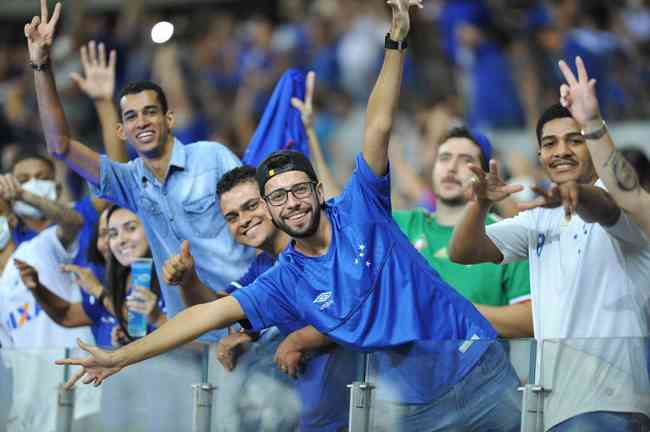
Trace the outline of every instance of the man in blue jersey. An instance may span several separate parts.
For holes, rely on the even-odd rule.
[[[82,359],[59,360],[58,364],[73,364],[84,366],[70,381],[71,385],[85,375],[83,382],[98,384],[124,367],[188,342],[204,332],[247,318],[254,330],[302,320],[340,344],[358,350],[387,349],[382,376],[397,379],[401,388],[394,398],[405,417],[398,420],[404,430],[471,427],[477,430],[518,430],[520,412],[516,388],[518,382],[500,346],[494,342],[497,333],[472,305],[443,281],[401,232],[391,215],[388,143],[399,96],[407,35],[410,25],[408,9],[420,1],[389,0],[393,13],[391,32],[386,37],[386,51],[383,65],[368,104],[362,154],[357,157],[357,169],[339,197],[325,203],[323,188],[307,158],[300,153],[288,151],[274,153],[257,168],[257,180],[267,208],[275,224],[293,239],[274,265],[249,285],[237,290],[230,296],[185,310],[154,333],[119,350],[109,353],[80,342],[80,346],[92,355]],[[413,378],[397,365],[403,360],[414,366],[418,358],[426,359]],[[432,387],[422,394],[415,380],[425,378]]]
[[[248,166],[236,167],[224,175],[217,185],[217,192],[222,212],[235,241],[260,251],[244,276],[236,282],[232,282],[224,291],[229,294],[250,284],[274,265],[278,256],[286,247],[289,241],[289,236],[275,227],[265,207],[257,185],[255,168]],[[297,378],[296,387],[300,400],[300,431],[339,431],[347,425],[348,399],[347,385],[356,379],[356,353],[330,344],[312,355]],[[180,285],[182,290],[196,290],[201,283],[194,271],[194,261],[189,249],[189,244],[185,243],[180,254],[168,260],[163,270],[164,277],[171,283]],[[254,341],[254,337],[248,331],[227,336],[220,341],[217,353],[218,360],[230,371],[235,367],[235,346]],[[281,334],[286,336],[305,327],[308,323],[298,320],[276,325]],[[278,337],[271,334],[262,334],[258,343],[268,344]],[[302,338],[299,334],[292,339],[298,339],[293,352],[300,352],[304,347],[298,343]],[[243,327],[250,327],[250,323],[243,321]]]

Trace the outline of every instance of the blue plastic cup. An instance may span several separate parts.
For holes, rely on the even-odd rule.
[[[130,296],[134,291],[136,286],[145,288],[146,289],[151,289],[152,258],[140,258],[133,261],[131,265],[131,280],[128,295]],[[128,323],[127,327],[129,335],[132,337],[144,337],[147,333],[147,318],[144,314],[128,309]]]

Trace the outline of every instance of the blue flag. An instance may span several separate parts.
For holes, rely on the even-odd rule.
[[[292,106],[290,101],[293,96],[304,101],[305,93],[305,74],[296,69],[289,69],[280,78],[267,105],[256,130],[243,156],[243,163],[249,165],[256,166],[274,151],[288,149],[299,151],[309,156],[308,139],[298,110]]]

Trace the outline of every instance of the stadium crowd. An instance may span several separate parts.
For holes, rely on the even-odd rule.
[[[521,426],[521,382],[508,359],[508,338],[535,337],[539,342],[568,340],[544,352],[544,364],[561,365],[551,379],[553,389],[572,388],[570,397],[553,392],[545,409],[545,430],[646,430],[650,425],[650,387],[647,339],[650,330],[650,163],[641,149],[617,149],[605,121],[642,120],[650,116],[650,1],[510,0],[279,0],[248,8],[225,2],[207,6],[148,9],[144,0],[125,1],[118,11],[97,11],[84,2],[57,3],[40,0],[40,12],[19,25],[8,21],[0,45],[0,346],[5,350],[79,346],[87,357],[58,360],[58,364],[81,366],[68,383],[99,384],[124,368],[200,338],[216,345],[216,357],[225,370],[236,370],[241,346],[273,346],[265,358],[276,363],[301,404],[293,427],[303,431],[342,431],[348,426],[347,385],[355,379],[362,352],[372,351],[371,365],[376,374],[378,407],[372,430],[437,430],[518,431]],[[515,151],[499,154],[489,139],[491,131],[513,128],[535,129],[535,161]],[[154,45],[147,30],[162,19],[176,23],[172,40]],[[151,258],[150,290],[137,285],[134,263]],[[132,334],[128,320],[137,313],[146,319],[146,336]],[[609,337],[607,344],[589,342]]]

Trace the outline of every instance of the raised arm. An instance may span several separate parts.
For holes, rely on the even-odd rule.
[[[41,15],[33,18],[31,22],[25,25],[24,32],[28,42],[30,60],[34,71],[34,76],[39,113],[48,150],[51,155],[66,162],[70,167],[89,181],[95,184],[99,181],[100,170],[99,155],[91,149],[79,142],[72,139],[68,127],[55,83],[50,55],[50,50],[61,11],[61,4],[57,2],[50,20],[48,11],[47,0],[41,0]]]
[[[108,377],[118,372],[123,368],[171,350],[193,340],[202,334],[211,330],[223,328],[246,317],[240,305],[234,297],[230,296],[211,302],[193,306],[182,311],[155,331],[136,341],[113,352],[109,352],[86,344],[79,339],[79,347],[91,355],[81,359],[64,359],[55,361],[60,365],[67,364],[83,366],[81,370],[66,383],[66,388],[70,388],[77,381],[85,375],[84,384],[94,383],[97,387]]]
[[[564,60],[559,65],[566,82],[560,88],[560,98],[562,105],[566,107],[581,127],[597,173],[604,183],[615,202],[623,209],[642,227],[646,234],[650,235],[650,194],[641,187],[637,174],[633,168],[616,148],[601,115],[595,89],[596,81],[588,78],[587,70],[581,58],[577,57],[575,62],[578,75],[577,79]]]
[[[328,166],[323,155],[319,140],[314,127],[314,119],[313,98],[316,76],[314,71],[309,71],[306,77],[306,83],[305,100],[302,101],[297,98],[291,98],[291,104],[300,111],[301,119],[306,131],[311,159],[324,187],[326,199],[339,195],[341,190],[339,185]]]
[[[88,97],[92,99],[101,125],[104,148],[109,159],[118,162],[128,162],[128,154],[125,141],[121,140],[116,132],[116,127],[120,120],[113,99],[115,89],[116,51],[112,49],[108,57],[103,43],[96,44],[95,41],[91,41],[87,45],[81,46],[80,55],[84,77],[74,72],[71,77],[77,85]]]
[[[513,193],[520,192],[524,188],[519,185],[509,185],[499,176],[498,163],[494,160],[490,160],[490,170],[487,174],[478,166],[470,164],[469,168],[474,172],[475,176],[472,180],[468,190],[470,201],[466,207],[461,220],[454,228],[453,234],[449,244],[449,256],[451,261],[464,264],[471,264],[487,262],[500,263],[503,259],[503,255],[487,235],[485,228],[485,220],[490,208],[494,203],[504,199]]]
[[[404,62],[406,55],[404,49],[386,49],[382,67],[369,99],[366,114],[363,142],[363,157],[375,174],[379,176],[386,174],[388,166],[388,146],[395,113],[398,105]],[[390,0],[386,2],[391,6],[392,14],[392,23],[390,33],[390,39],[401,44],[408,34],[410,27],[409,10],[411,6],[423,7],[421,0]]]
[[[22,260],[14,259],[15,264],[20,273],[20,276],[24,284],[31,292],[38,303],[51,319],[58,324],[64,327],[78,327],[92,324],[92,320],[88,317],[80,303],[71,303],[55,294],[40,282],[37,270]]]
[[[83,226],[84,221],[82,216],[74,209],[65,205],[59,201],[51,200],[24,190],[14,176],[10,174],[0,175],[0,196],[5,199],[11,202],[19,200],[31,205],[41,210],[45,218],[57,225],[57,236],[66,249],[74,240]]]

